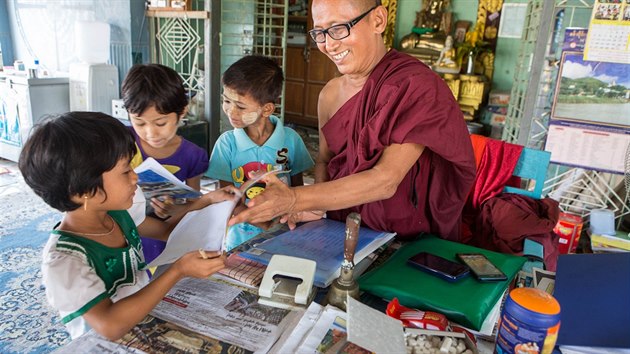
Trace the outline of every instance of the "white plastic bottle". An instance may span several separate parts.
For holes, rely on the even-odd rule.
[[[37,59],[35,59],[33,65],[30,66],[28,70],[28,74],[29,78],[37,78],[40,76],[39,69],[39,60]]]

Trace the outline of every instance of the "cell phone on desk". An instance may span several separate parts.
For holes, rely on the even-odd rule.
[[[463,263],[467,265],[478,280],[483,281],[502,281],[507,280],[506,275],[486,258],[486,256],[480,253],[458,253],[457,256]]]
[[[466,265],[451,261],[442,257],[426,252],[421,252],[409,258],[407,262],[410,265],[428,273],[435,275],[448,281],[453,282],[462,278],[469,274],[469,269]]]

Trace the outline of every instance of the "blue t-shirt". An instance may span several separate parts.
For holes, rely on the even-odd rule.
[[[208,177],[233,183],[236,187],[247,181],[249,171],[270,170],[277,166],[285,170],[290,170],[291,176],[301,173],[315,165],[301,137],[292,129],[284,126],[282,122],[275,116],[270,116],[271,123],[276,127],[268,140],[261,146],[254,143],[243,129],[233,129],[222,134],[217,141],[211,154],[209,167],[206,173]],[[262,229],[246,223],[242,223],[229,228],[227,239],[227,248],[230,249],[260,233]],[[290,179],[279,175],[281,179],[290,185]]]

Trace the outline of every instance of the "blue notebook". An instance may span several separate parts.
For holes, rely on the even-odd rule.
[[[344,255],[345,223],[328,219],[322,219],[301,225],[293,230],[285,232],[277,236],[267,240],[240,254],[241,256],[268,265],[272,255],[279,254],[314,260],[317,264],[314,285],[320,287],[328,287],[335,278],[339,276],[340,268]],[[361,226],[359,233],[359,238],[354,259],[355,265],[364,258],[394,237],[395,233],[375,231]]]
[[[554,296],[560,304],[561,310],[561,323],[557,341],[557,345],[615,348],[630,348],[630,253],[620,253],[618,254],[593,254],[561,255],[558,260]]]

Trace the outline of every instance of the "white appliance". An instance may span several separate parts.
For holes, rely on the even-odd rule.
[[[88,111],[101,112],[112,115],[112,100],[119,98],[119,86],[118,71],[116,66],[108,64],[98,64],[81,62],[71,64],[69,68],[70,111]]]

